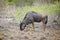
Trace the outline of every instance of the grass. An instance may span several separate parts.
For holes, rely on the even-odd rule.
[[[54,15],[60,12],[60,8],[59,5],[60,3],[56,2],[53,4],[48,5],[46,4],[47,5],[37,6],[30,6],[18,7],[17,8],[15,16],[16,21],[20,20],[18,21],[23,20],[24,17],[26,13],[30,11],[34,11],[40,13],[44,13],[50,15],[54,14],[52,15]]]

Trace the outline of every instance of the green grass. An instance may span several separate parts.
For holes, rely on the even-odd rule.
[[[16,14],[15,13],[15,18],[17,21],[20,20],[18,21],[23,20],[24,17],[26,13],[30,11],[34,11],[40,13],[44,13],[50,15],[54,14],[52,15],[54,15],[60,12],[60,8],[59,5],[60,3],[56,2],[54,4],[46,5],[48,4],[41,6],[29,6],[21,7],[17,7]]]

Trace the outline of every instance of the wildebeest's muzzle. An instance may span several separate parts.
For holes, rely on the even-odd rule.
[[[22,23],[20,25],[20,29],[21,31],[24,30],[26,25]]]

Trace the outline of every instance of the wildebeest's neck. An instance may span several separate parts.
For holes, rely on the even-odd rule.
[[[23,21],[24,24],[27,25],[31,23],[29,19],[27,18],[26,17]]]

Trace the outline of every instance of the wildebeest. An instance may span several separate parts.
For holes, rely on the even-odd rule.
[[[26,25],[31,24],[32,24],[33,30],[34,28],[34,22],[42,22],[43,24],[44,31],[45,31],[46,25],[48,21],[48,16],[47,15],[43,15],[33,11],[29,12],[28,11],[24,18],[20,25],[20,30],[24,30],[26,26]]]

